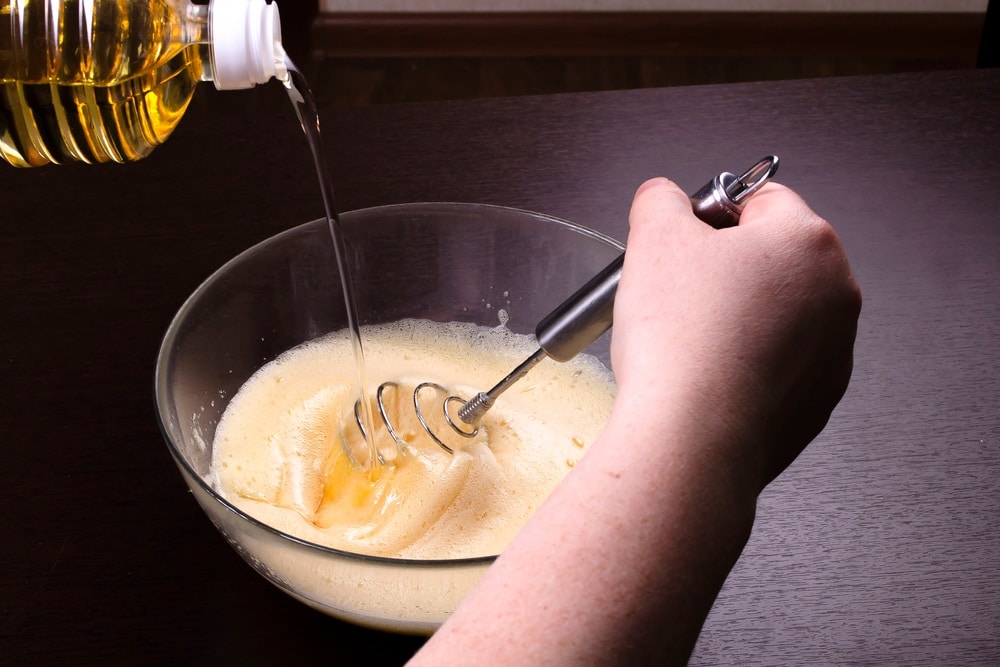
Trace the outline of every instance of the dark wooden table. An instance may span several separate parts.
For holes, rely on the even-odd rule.
[[[780,180],[797,189],[841,234],[865,294],[853,383],[825,432],[762,497],[753,537],[714,608],[691,663],[698,665],[1000,665],[1000,204],[1000,70],[669,89],[342,110],[323,114],[325,137],[343,210],[404,201],[453,200],[497,203],[555,214],[623,238],[632,192],[648,176],[667,174],[691,191],[722,170],[739,170],[772,151],[782,157]],[[0,646],[0,664],[399,664],[421,644],[420,640],[362,630],[320,615],[282,595],[246,566],[215,531],[191,499],[168,455],[153,415],[152,376],[159,340],[174,312],[203,278],[235,253],[289,226],[319,217],[321,208],[307,153],[290,108],[231,113],[263,95],[284,94],[277,85],[231,101],[225,114],[196,108],[169,142],[138,164],[16,170],[0,164]]]

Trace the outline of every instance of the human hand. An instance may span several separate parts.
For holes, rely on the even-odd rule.
[[[684,415],[697,440],[749,475],[748,482],[757,493],[784,469],[822,429],[846,389],[853,365],[853,347],[862,298],[842,247],[833,229],[788,188],[772,183],[762,188],[747,204],[738,227],[715,230],[694,217],[688,197],[671,181],[653,178],[637,190],[630,215],[630,230],[623,273],[616,299],[611,359],[620,391],[616,410],[637,411],[633,418],[649,420],[649,428],[675,433],[678,415]]]
[[[757,494],[796,457],[823,427],[847,386],[861,296],[834,230],[787,188],[768,183],[747,204],[739,226],[717,231],[694,217],[688,197],[670,181],[655,178],[639,188],[632,206],[628,244],[615,304],[611,357],[619,389],[612,415],[602,434],[494,564],[481,583],[414,660],[414,664],[439,664],[441,660],[512,665],[585,662],[589,664],[681,664],[689,658],[704,619],[751,532]],[[566,562],[572,562],[572,576],[566,576]]]

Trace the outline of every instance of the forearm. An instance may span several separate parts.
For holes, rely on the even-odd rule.
[[[753,519],[756,491],[739,468],[714,456],[717,449],[696,420],[657,419],[658,424],[681,424],[667,431],[651,427],[648,416],[639,422],[639,408],[617,409],[603,435],[499,559],[449,622],[431,639],[412,664],[681,664],[687,659],[714,598],[748,538]]]

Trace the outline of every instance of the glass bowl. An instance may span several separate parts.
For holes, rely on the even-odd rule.
[[[350,553],[312,544],[264,525],[224,500],[207,481],[216,427],[230,399],[253,373],[279,354],[306,341],[346,327],[347,321],[329,228],[323,218],[288,230],[243,252],[216,271],[185,301],[166,332],[155,369],[155,397],[160,426],[171,454],[198,503],[227,541],[256,571],[291,596],[324,613],[365,626],[402,633],[428,634],[440,626],[496,557],[425,561],[376,557]],[[531,334],[539,320],[622,252],[623,244],[596,232],[552,217],[526,211],[480,204],[428,203],[377,207],[345,213],[342,220],[362,326],[418,317],[441,322],[459,321],[494,327],[504,320],[511,331]],[[587,350],[609,366],[609,335],[605,334]]]

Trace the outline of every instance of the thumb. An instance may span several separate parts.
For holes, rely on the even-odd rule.
[[[671,234],[680,229],[691,227],[706,227],[694,215],[689,197],[673,182],[668,179],[660,177],[651,179],[642,184],[636,191],[629,216],[630,234],[630,244],[634,238],[646,237],[651,234],[658,236],[665,234]]]

